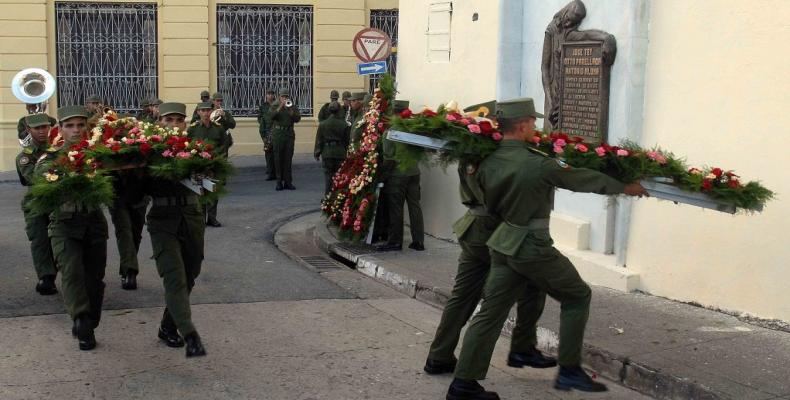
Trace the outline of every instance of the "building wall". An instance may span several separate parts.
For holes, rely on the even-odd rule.
[[[642,143],[647,145],[658,144],[686,157],[689,163],[731,168],[748,180],[759,180],[780,195],[761,214],[735,216],[652,200],[635,201],[627,258],[627,267],[639,272],[643,290],[658,295],[790,321],[790,297],[787,293],[790,276],[787,228],[790,224],[790,181],[787,177],[790,161],[785,151],[790,123],[790,76],[787,71],[790,60],[786,43],[790,42],[790,3],[782,0],[751,1],[741,0],[661,0],[652,2],[646,82],[645,118]]]
[[[399,9],[400,15],[397,88],[398,98],[409,100],[412,110],[419,111],[424,105],[436,109],[440,104],[455,100],[462,106],[494,99],[496,94],[497,27],[499,23],[498,1],[482,0],[454,1],[450,30],[450,62],[430,62],[428,58],[428,13],[430,4],[436,0],[401,0]],[[445,238],[452,238],[451,223],[465,211],[458,198],[458,181],[455,169],[422,168],[422,203],[426,232]],[[478,13],[478,21],[472,21],[473,13]]]
[[[141,3],[158,3],[159,56],[159,97],[166,101],[175,101],[187,103],[188,112],[192,110],[202,90],[215,91],[217,86],[216,39],[216,4],[293,4],[313,6],[313,96],[315,113],[326,102],[332,89],[356,91],[364,90],[368,80],[356,74],[356,60],[350,43],[357,31],[369,24],[369,9],[398,9],[398,0],[251,0],[237,1],[215,0],[140,0]],[[0,170],[14,169],[13,160],[19,149],[16,137],[16,122],[25,113],[24,106],[10,93],[10,79],[20,70],[27,67],[39,67],[55,72],[54,33],[54,0],[0,0]],[[255,118],[237,118],[237,128],[233,130],[235,144],[230,154],[261,154],[262,147]],[[296,152],[312,152],[315,129],[317,125],[315,117],[304,118],[296,127]],[[57,102],[53,97],[48,112],[54,115]],[[103,2],[120,2],[111,0]]]

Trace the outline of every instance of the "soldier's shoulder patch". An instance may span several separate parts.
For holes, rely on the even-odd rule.
[[[564,161],[558,158],[555,160],[560,167],[564,169],[570,169],[571,167]]]
[[[22,151],[25,154],[33,154],[34,150],[32,147],[28,146],[26,147],[24,147]]]
[[[30,164],[31,160],[30,159],[27,155],[22,155],[19,159],[19,165],[20,165],[24,166]]]
[[[527,146],[527,149],[533,153],[546,157],[548,157],[550,156],[546,153],[536,148],[529,146]]]

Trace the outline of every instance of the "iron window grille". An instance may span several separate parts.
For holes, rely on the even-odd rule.
[[[157,97],[158,83],[157,42],[157,4],[123,3],[55,2],[56,41],[56,75],[59,106],[84,104],[86,96],[99,95],[107,105],[122,113],[130,113],[138,110],[141,98]]]
[[[399,13],[397,9],[392,10],[370,10],[370,27],[379,29],[385,32],[391,38],[393,47],[397,47],[398,37],[398,19]],[[396,75],[397,53],[393,53],[386,59],[389,72],[394,78]],[[375,89],[381,76],[380,74],[374,74],[369,76],[369,91],[372,93]]]
[[[217,43],[218,89],[224,96],[224,108],[237,116],[256,116],[267,90],[289,90],[291,98],[302,114],[308,116],[313,115],[313,65],[312,56],[313,6],[250,5],[217,5]]]

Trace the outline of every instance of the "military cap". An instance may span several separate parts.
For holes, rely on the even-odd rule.
[[[476,117],[490,118],[495,117],[497,102],[494,100],[485,102],[471,105],[463,109],[464,113],[476,112],[475,118]]]
[[[347,100],[351,98],[351,92],[347,91],[344,91],[342,94],[342,100]]]
[[[184,103],[170,102],[166,103],[162,103],[159,108],[160,110],[160,116],[164,116],[172,114],[178,114],[186,117],[186,107]]]
[[[151,98],[149,106],[150,105],[159,105],[163,104],[162,100],[158,98],[154,97],[152,98]]]
[[[223,96],[220,92],[216,92],[212,95],[211,99],[214,100],[223,100]]]
[[[201,98],[206,97],[210,97],[210,92],[206,90],[202,90],[204,91],[201,91],[200,96]]]
[[[51,125],[50,118],[47,114],[43,113],[34,114],[25,116],[24,121],[26,126],[33,128],[45,125]]]
[[[282,88],[279,92],[279,96],[289,96],[290,98],[290,94],[288,90],[289,89]]]
[[[368,102],[369,104],[373,97],[371,94],[367,93],[366,93],[362,101],[367,104]]]
[[[197,110],[206,109],[211,109],[213,108],[213,104],[210,102],[201,102],[197,104],[196,108]]]
[[[339,94],[337,90],[332,90],[330,93],[330,99],[335,100],[337,100],[339,98]]]
[[[409,108],[409,101],[407,100],[394,100],[393,105],[393,110],[395,113],[399,113]]]
[[[498,102],[496,108],[496,116],[499,118],[523,118],[528,117],[543,118],[544,114],[538,113],[535,109],[533,98],[520,98]]]
[[[356,100],[363,101],[365,97],[368,93],[366,92],[355,92],[351,95],[350,99],[352,100]]]
[[[91,95],[86,98],[86,103],[102,103],[102,98],[97,95]]]
[[[57,112],[58,118],[61,122],[74,117],[79,117],[88,118],[89,114],[87,110],[82,106],[64,106],[59,108]]]
[[[143,108],[144,108],[151,105],[151,99],[149,98],[141,98],[140,103],[140,107]]]
[[[330,103],[328,107],[328,111],[331,113],[335,113],[339,111],[341,107],[339,103],[335,100]]]

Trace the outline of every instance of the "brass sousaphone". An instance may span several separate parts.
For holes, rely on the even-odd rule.
[[[27,68],[17,73],[13,78],[11,84],[11,90],[15,97],[25,104],[35,104],[36,107],[32,114],[45,112],[48,99],[54,94],[56,87],[56,83],[55,79],[50,73],[43,69],[37,68]],[[20,140],[20,145],[25,146],[29,144],[30,136]]]

